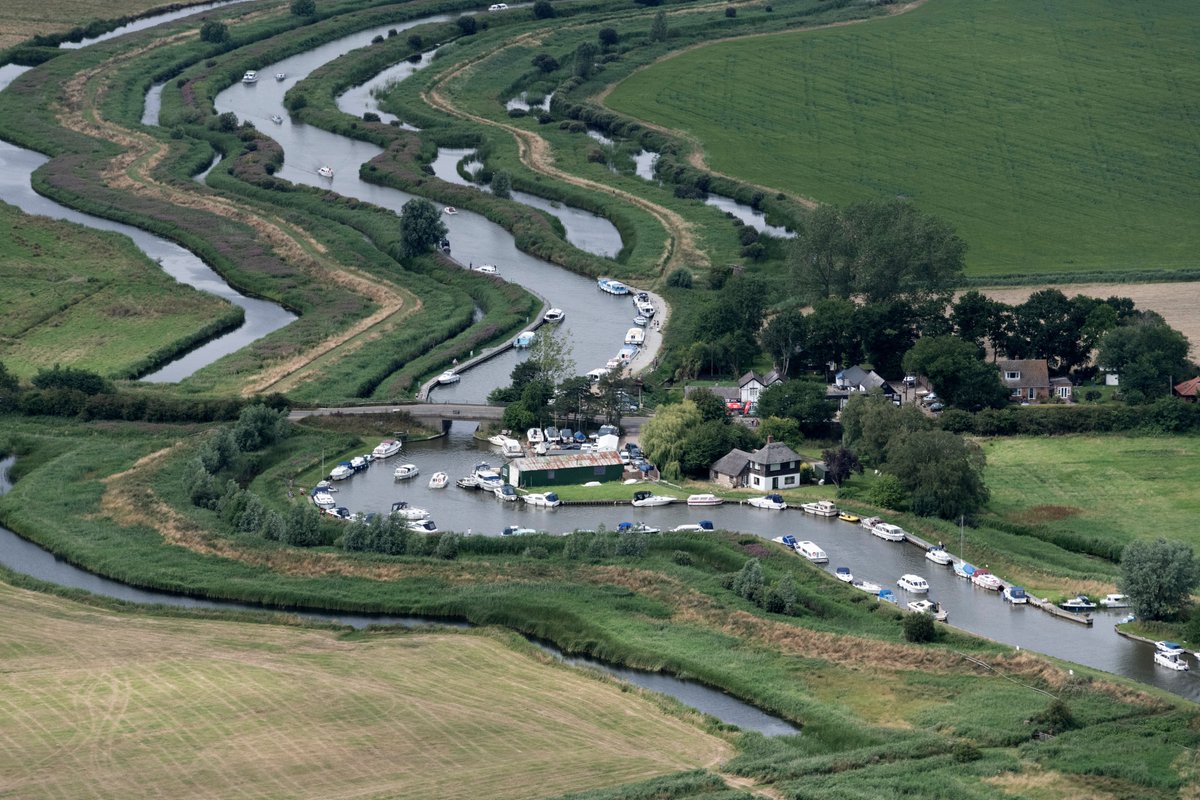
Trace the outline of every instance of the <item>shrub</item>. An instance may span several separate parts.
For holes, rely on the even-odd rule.
[[[538,546],[531,547],[528,547],[522,552],[525,557],[536,559],[545,559],[549,557],[549,552],[546,547]]]
[[[527,110],[519,108],[513,108],[508,110],[508,116],[511,118],[522,118],[528,115]]]
[[[213,20],[209,20],[202,25],[200,32],[200,37],[203,41],[218,44],[223,43],[228,41],[230,37],[228,27],[223,23]]]
[[[476,19],[472,16],[463,15],[457,18],[456,24],[460,31],[465,36],[469,36],[477,33],[477,24]]]
[[[667,278],[667,284],[669,287],[691,289],[693,285],[693,277],[691,272],[687,268],[680,267],[673,271]]]
[[[373,37],[371,41],[372,44],[379,44],[384,42],[385,40],[384,36],[380,34]]]
[[[607,27],[602,29],[597,33],[598,40],[602,47],[606,48],[616,45],[619,41],[619,33],[613,28]]]
[[[553,116],[549,112],[543,111],[538,114],[537,119],[538,123],[544,125],[549,123],[553,121]]]
[[[726,18],[732,18],[736,17],[737,11],[735,7],[730,6],[726,8],[724,13]]]
[[[113,392],[113,386],[108,380],[93,372],[77,368],[55,365],[52,369],[40,369],[31,380],[34,387],[41,389],[65,389],[76,390],[86,395],[93,395]]]
[[[555,11],[551,3],[547,0],[538,0],[534,3],[533,10],[534,19],[546,19],[555,17]]]
[[[437,557],[447,560],[452,560],[457,558],[459,550],[459,540],[457,535],[452,533],[446,533],[441,535],[438,540],[435,552]]]
[[[410,48],[417,50],[423,49],[423,37],[419,34],[413,34],[408,37],[407,42]]]
[[[543,73],[550,73],[559,69],[560,65],[558,61],[551,55],[547,53],[539,53],[531,59],[532,65],[536,67]]]
[[[1031,722],[1047,733],[1058,734],[1075,728],[1077,723],[1068,705],[1060,699],[1054,698],[1042,712],[1034,717]]]
[[[899,478],[893,474],[887,473],[880,476],[871,487],[868,493],[868,499],[872,504],[894,510],[902,510],[906,507],[907,496]]]
[[[904,617],[902,624],[904,638],[909,642],[918,643],[926,643],[935,641],[937,637],[937,630],[932,616],[922,613],[913,613]]]
[[[690,552],[679,550],[675,550],[672,555],[672,560],[675,564],[683,566],[694,566],[695,560]]]
[[[316,15],[316,5],[315,0],[292,0],[290,7],[291,14],[295,16],[306,17],[310,17]]]
[[[953,747],[951,753],[955,762],[960,763],[967,763],[979,760],[983,757],[982,752],[975,746],[967,742],[959,741]]]

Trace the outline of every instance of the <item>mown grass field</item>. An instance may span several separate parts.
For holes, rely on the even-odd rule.
[[[142,13],[148,10],[174,4],[168,0],[40,0],[6,0],[0,7],[0,50],[13,46],[36,35],[65,31],[77,25],[84,25],[95,20],[107,20]]]
[[[13,797],[287,797],[528,798],[626,782],[711,764],[731,754],[728,744],[630,692],[518,651],[490,636],[446,632],[346,637],[334,632],[273,625],[117,613],[0,584],[0,604],[5,620],[0,649],[4,703],[0,703],[0,785]]]
[[[995,3],[984,0],[934,0],[904,15],[846,27],[724,42],[692,50],[628,77],[605,101],[615,110],[690,133],[702,141],[709,164],[717,170],[833,203],[900,196],[914,199],[923,210],[951,220],[967,243],[970,275],[1196,268],[1200,229],[1200,113],[1193,101],[1200,90],[1200,18],[1190,0],[1167,0],[1147,5],[1108,0],[1068,0],[1051,4],[1029,0]]]
[[[991,509],[1003,516],[1020,522],[1043,523],[1083,534],[1122,541],[1161,536],[1200,546],[1196,520],[1200,510],[1200,494],[1196,490],[1196,477],[1200,468],[1200,438],[1183,436],[1065,436],[1038,438],[1011,437],[988,440],[982,444],[987,457],[986,479],[992,494]]]
[[[0,331],[0,358],[10,371],[25,378],[56,363],[90,369],[108,375],[118,375],[174,342],[188,338],[222,316],[240,312],[225,301],[174,281],[122,236],[89,230],[75,224],[25,215],[14,207],[0,202]]]

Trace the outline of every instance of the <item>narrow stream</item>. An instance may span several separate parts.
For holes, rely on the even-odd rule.
[[[149,28],[154,26],[225,6],[249,2],[249,0],[219,0],[221,1],[188,6],[184,8],[153,15],[134,20],[111,31],[94,37],[87,37],[78,42],[63,42],[58,46],[63,49],[78,49],[129,33]]]
[[[275,609],[260,605],[196,598],[185,595],[138,588],[83,571],[0,525],[0,564],[16,572],[44,581],[131,603],[215,610],[286,613],[303,619],[349,626],[360,629],[373,625],[415,627],[433,624],[460,628],[471,627],[467,622],[402,615],[363,614],[289,608]],[[559,649],[543,641],[534,641],[538,647],[569,664],[597,669],[644,688],[674,697],[682,703],[727,723],[770,736],[789,735],[801,732],[795,726],[713,688],[665,674],[614,666],[599,660],[581,656],[568,656]],[[0,460],[0,497],[12,487],[7,474],[14,460],[10,457]]]

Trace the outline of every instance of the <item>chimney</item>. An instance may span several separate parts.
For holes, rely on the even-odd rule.
[[[772,443],[773,443],[773,435],[768,435],[767,443],[768,445]]]

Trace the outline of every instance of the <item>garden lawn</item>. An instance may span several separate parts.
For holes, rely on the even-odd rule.
[[[933,0],[911,12],[859,25],[722,42],[691,50],[635,74],[618,85],[605,101],[614,109],[698,137],[712,168],[755,182],[838,204],[867,199],[912,198],[923,210],[951,221],[968,244],[968,273],[976,276],[1195,268],[1200,235],[1200,109],[1193,101],[1200,91],[1200,19],[1191,0],[1135,4],[1113,0],[1010,0]]]
[[[29,378],[39,369],[57,364],[88,369],[107,375],[122,376],[154,354],[194,336],[222,317],[240,318],[241,311],[221,299],[174,281],[123,236],[95,231],[70,223],[26,215],[11,205],[0,203],[0,328],[0,360],[16,375]]]
[[[486,635],[440,632],[347,637],[334,632],[274,625],[116,613],[0,584],[0,608],[6,621],[0,640],[3,703],[0,707],[0,771],[7,794],[23,797],[293,797],[522,798],[582,790],[710,765],[732,753],[728,744],[612,683],[593,679]]]
[[[985,477],[992,494],[990,509],[1007,518],[1026,523],[1042,523],[1086,535],[1122,541],[1162,536],[1200,546],[1200,532],[1195,523],[1200,510],[1200,494],[1196,490],[1196,476],[1200,467],[1200,438],[1187,436],[1067,436],[1036,438],[1015,437],[992,439],[983,443],[988,462]]]

